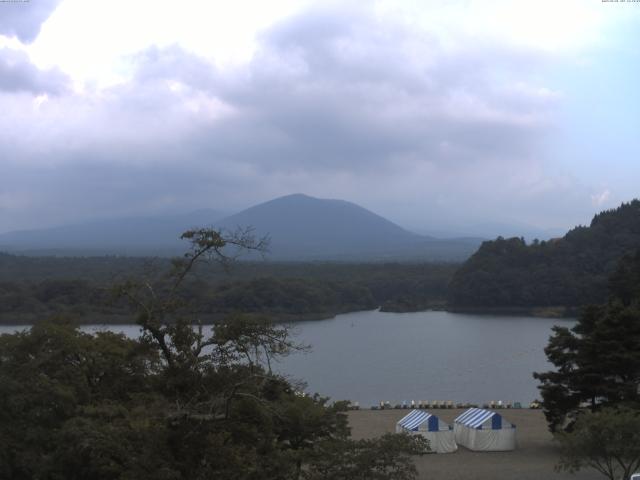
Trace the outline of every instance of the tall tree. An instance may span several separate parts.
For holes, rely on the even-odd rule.
[[[555,366],[557,370],[533,374],[541,383],[540,389],[543,399],[543,408],[552,431],[572,426],[581,407],[586,406],[593,412],[605,406],[618,405],[638,406],[640,402],[639,390],[640,380],[640,295],[640,254],[624,257],[611,281],[611,296],[607,304],[587,307],[573,328],[556,327],[545,351],[550,362]]]
[[[611,480],[628,480],[632,474],[640,469],[640,411],[623,408],[619,409],[611,409],[607,408],[595,413],[584,413],[578,418],[571,433],[564,432],[557,435],[561,448],[561,459],[557,468],[574,473],[588,466],[595,469]]]

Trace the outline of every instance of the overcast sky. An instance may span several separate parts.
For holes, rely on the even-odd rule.
[[[252,1],[34,0],[23,3],[0,3],[0,232],[113,216],[172,213],[208,208],[232,212],[281,195],[299,192],[325,198],[339,198],[356,202],[406,227],[426,231],[490,222],[523,223],[545,228],[564,228],[588,221],[593,213],[640,196],[640,3],[615,3],[598,0],[413,1],[345,2]]]

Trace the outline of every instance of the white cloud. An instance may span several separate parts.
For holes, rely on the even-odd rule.
[[[257,2],[250,0],[238,0],[231,2],[220,0],[186,0],[167,2],[148,0],[127,1],[123,0],[102,1],[98,0],[65,0],[45,24],[39,37],[29,48],[30,55],[40,67],[57,65],[74,78],[80,91],[85,83],[105,87],[128,81],[133,67],[125,60],[131,55],[154,46],[162,48],[177,44],[188,51],[207,58],[219,66],[231,66],[249,60],[255,49],[257,32],[302,7],[304,2],[293,0],[271,0],[267,2]]]
[[[445,49],[466,49],[480,40],[557,53],[577,50],[605,40],[604,31],[611,22],[626,13],[594,2],[580,0],[520,2],[508,0],[463,0],[455,1],[379,0],[368,3],[353,1],[272,0],[268,2],[209,0],[184,0],[180,2],[134,1],[64,0],[43,26],[41,34],[29,48],[30,55],[41,69],[58,65],[81,85],[86,82],[107,87],[127,80],[131,72],[130,67],[122,58],[153,46],[165,47],[176,43],[186,50],[213,61],[218,67],[233,68],[250,60],[260,46],[260,33],[279,21],[289,18],[310,7],[317,11],[340,11],[343,16],[352,16],[358,12],[376,15],[380,21],[399,24],[436,38]]]
[[[596,193],[591,195],[591,201],[593,206],[597,207],[601,207],[606,204],[610,197],[611,193],[609,189],[605,189],[598,193]]]

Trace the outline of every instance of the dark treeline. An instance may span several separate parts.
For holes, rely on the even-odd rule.
[[[640,392],[637,385],[640,375],[640,249],[636,254],[623,257],[618,267],[609,280],[609,297],[606,303],[585,307],[573,327],[556,326],[545,350],[548,360],[553,367],[550,371],[534,373],[534,377],[539,380],[544,414],[560,449],[561,457],[558,469],[574,473],[583,469],[595,469],[611,480],[630,478],[640,467]]]
[[[562,307],[569,314],[588,304],[605,302],[608,294],[607,279],[614,270],[619,259],[640,247],[640,201],[634,201],[596,215],[589,227],[576,227],[562,238],[528,244],[521,238],[502,239],[486,242],[465,264],[425,263],[268,262],[264,261],[236,262],[230,272],[203,267],[197,268],[182,290],[183,299],[204,322],[215,321],[227,314],[239,311],[270,315],[273,319],[288,321],[330,317],[339,313],[380,307],[386,311],[402,312],[436,308],[500,310]],[[108,323],[129,322],[124,304],[113,299],[112,286],[131,278],[154,278],[172,268],[168,258],[102,257],[26,257],[0,253],[0,323],[35,323],[56,314],[71,315],[83,322]]]
[[[637,386],[640,375],[640,249],[635,254],[623,257],[608,281],[610,295],[605,303],[585,307],[576,324],[571,328],[556,326],[545,350],[550,363],[556,366],[555,370],[533,374],[541,383],[540,387],[545,414],[552,431],[571,427],[586,406],[594,412],[606,407],[623,406],[640,409],[640,391]]]
[[[588,227],[580,226],[570,231],[562,238],[528,244],[521,238],[502,239],[483,243],[479,250],[456,272],[449,289],[449,305],[460,308],[471,307],[549,307],[553,306],[574,307],[604,302],[608,296],[607,278],[615,269],[619,259],[640,247],[640,201],[634,200],[617,208],[597,214]]]
[[[273,326],[268,319],[258,316],[229,315],[208,331],[192,328],[197,318],[184,301],[183,288],[194,273],[195,265],[206,258],[218,265],[227,263],[221,249],[229,240],[217,232],[206,229],[188,232],[191,249],[158,276],[127,280],[114,288],[142,331],[138,340],[111,332],[85,333],[62,315],[19,332],[0,336],[0,478],[18,480],[46,479],[93,480],[186,480],[212,478],[246,480],[414,480],[418,473],[410,456],[429,452],[429,443],[419,436],[388,434],[372,440],[352,439],[345,412],[348,403],[301,393],[304,386],[272,371],[271,364],[276,359],[307,348],[291,340],[287,325]],[[259,250],[262,246],[245,237],[242,244],[248,249]]]
[[[444,304],[447,286],[457,266],[453,264],[384,264],[237,262],[228,274],[219,269],[198,268],[181,292],[191,311],[198,313],[204,321],[214,321],[229,313],[238,312],[266,314],[278,320],[325,318],[339,313],[380,307],[388,311],[415,311]],[[52,257],[26,257],[0,254],[0,322],[5,323],[36,323],[49,316],[64,314],[86,321],[105,323],[128,322],[127,309],[122,300],[116,301],[111,286],[131,278],[151,277],[170,268],[170,260],[117,257],[60,258]]]

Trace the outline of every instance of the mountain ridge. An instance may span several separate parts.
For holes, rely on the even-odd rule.
[[[47,254],[101,254],[137,254],[150,250],[156,253],[167,252],[184,247],[184,242],[179,240],[181,233],[190,228],[205,224],[211,225],[225,215],[223,213],[210,209],[200,209],[188,213],[163,216],[139,216],[98,219],[39,229],[27,229],[8,232],[0,234],[0,250],[11,252]]]
[[[458,270],[450,283],[449,302],[454,307],[472,308],[513,307],[578,307],[592,303],[606,302],[608,278],[613,272],[621,258],[640,249],[640,200],[635,199],[616,208],[603,211],[595,215],[588,226],[579,226],[569,230],[563,237],[528,244],[520,238],[501,238],[485,242],[480,247]]]
[[[358,261],[381,260],[421,260],[458,261],[468,257],[480,242],[472,239],[452,239],[440,240],[412,232],[377,214],[355,203],[337,199],[321,199],[302,194],[290,194],[253,206],[218,222],[216,226],[232,230],[236,226],[252,225],[257,236],[269,235],[271,241],[269,258],[273,260],[296,260],[300,261],[319,260]]]
[[[268,236],[271,241],[267,259],[277,261],[323,261],[418,260],[459,261],[468,257],[480,243],[478,239],[452,239],[440,240],[412,232],[377,214],[352,202],[338,199],[321,199],[298,193],[279,197],[253,206],[229,216],[215,218],[211,211],[167,217],[130,217],[126,219],[100,220],[45,229],[13,232],[0,235],[0,249],[15,253],[92,256],[101,254],[148,255],[172,256],[182,253],[187,245],[178,238],[184,230],[195,227],[210,226],[230,231],[250,226],[258,237]],[[258,258],[249,254],[248,259]]]

